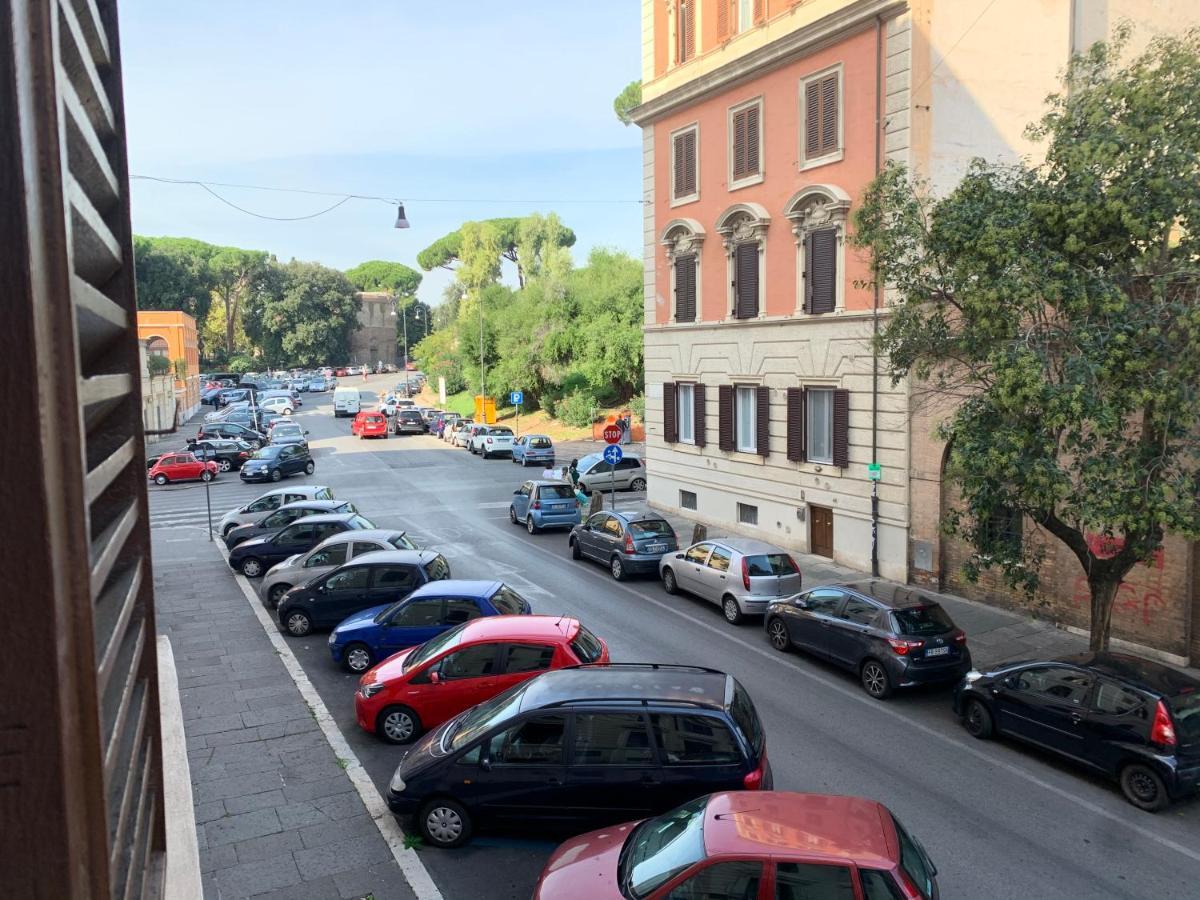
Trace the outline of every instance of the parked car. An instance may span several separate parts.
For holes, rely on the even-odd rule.
[[[213,424],[228,421],[231,416],[240,411],[248,410],[250,405],[249,401],[235,401],[237,402],[228,403],[215,410],[204,415],[204,423]]]
[[[245,442],[239,440],[210,438],[203,440],[188,440],[188,449],[200,459],[210,460],[217,463],[220,473],[239,469],[251,456],[256,448]]]
[[[360,673],[400,650],[422,644],[453,627],[483,616],[510,616],[529,615],[532,611],[530,604],[513,589],[499,581],[440,580],[420,587],[401,602],[367,608],[349,617],[335,627],[328,642],[333,660],[353,672]]]
[[[398,407],[392,417],[394,433],[398,434],[423,434],[427,430],[424,421],[417,409],[409,407]]]
[[[307,450],[307,439],[308,431],[292,421],[280,421],[272,425],[269,434],[269,442],[273,445],[301,445]]]
[[[555,449],[550,436],[536,434],[523,435],[513,441],[512,452],[512,463],[527,466],[531,464],[542,466],[544,468],[552,468],[555,464]]]
[[[436,435],[444,440],[446,431],[454,428],[461,419],[460,415],[456,413],[445,412],[435,418],[432,429]]]
[[[288,444],[271,444],[257,450],[251,459],[245,463],[239,474],[243,481],[279,481],[284,477],[296,474],[314,474],[315,464],[306,445]]]
[[[193,453],[186,451],[178,451],[162,456],[148,471],[148,478],[160,486],[168,483],[193,480],[210,481],[220,472],[217,462],[200,460]]]
[[[361,394],[357,387],[338,387],[334,390],[333,413],[336,418],[346,416],[355,416],[361,411]]]
[[[416,827],[427,844],[444,848],[465,844],[478,822],[547,819],[601,825],[659,814],[697,796],[724,790],[769,790],[773,787],[764,731],[752,701],[740,683],[725,673],[699,667],[643,664],[612,664],[561,669],[541,674],[470,709],[421,737],[403,758],[389,784],[386,801],[395,814],[416,816]]]
[[[307,390],[310,392],[324,392],[328,390],[329,386],[328,382],[324,376],[319,377],[314,377],[309,381]]]
[[[388,423],[387,418],[382,412],[374,411],[362,411],[357,414],[351,424],[351,434],[356,434],[362,439],[369,437],[378,437],[388,439]]]
[[[358,556],[381,550],[416,550],[421,549],[402,531],[383,529],[340,533],[326,539],[307,553],[290,557],[270,568],[265,575],[260,586],[260,595],[266,608],[274,609],[283,595],[295,585],[304,584]]]
[[[481,455],[485,460],[493,456],[510,455],[512,451],[512,443],[514,436],[512,429],[506,426],[487,426],[473,436],[471,450],[473,454]]]
[[[294,401],[290,397],[276,396],[268,397],[260,401],[259,405],[262,409],[279,413],[285,416],[289,416],[293,414],[295,407]]]
[[[581,520],[581,509],[574,490],[567,483],[537,480],[525,481],[514,493],[509,512],[510,521],[514,524],[524,524],[531,535],[544,528],[580,525]]]
[[[450,567],[444,557],[432,550],[387,550],[364,554],[349,561],[332,572],[290,590],[281,597],[278,607],[279,622],[289,634],[299,637],[309,634],[313,628],[331,628],[361,610],[388,605],[403,599],[422,584],[450,578]]]
[[[938,898],[937,870],[921,843],[879,802],[856,797],[767,791],[758,792],[732,791],[700,796],[658,817],[580,835],[560,845],[545,866],[534,892],[534,900],[593,900],[635,897],[650,900],[701,900],[708,898],[758,898],[766,885],[775,885],[769,896],[783,900],[806,898],[897,900]]]
[[[219,392],[217,396],[215,405],[220,408],[234,402],[242,401],[249,402],[253,395],[253,388],[242,387],[240,388],[226,388]]]
[[[249,503],[225,513],[218,524],[218,529],[222,536],[238,526],[255,522],[265,514],[277,509],[282,505],[308,499],[333,499],[334,495],[331,489],[322,485],[297,485],[275,488],[261,495]]]
[[[219,438],[243,441],[256,449],[266,442],[266,436],[258,431],[236,423],[221,423],[217,424],[204,424],[200,426],[196,436],[197,440]]]
[[[206,386],[201,392],[200,397],[200,401],[202,405],[216,406],[218,397],[221,391],[225,389],[224,386],[217,385],[215,386]]]
[[[275,534],[245,541],[231,549],[228,560],[230,567],[248,577],[259,577],[269,568],[295,554],[306,553],[323,540],[339,532],[374,529],[374,525],[356,513],[334,513],[308,516],[293,523]]]
[[[362,676],[354,699],[358,726],[390,743],[407,744],[424,731],[544,671],[583,664],[609,662],[608,646],[574,619],[561,616],[509,615],[479,616],[467,606],[471,618],[412,648],[389,656],[390,644],[372,653],[371,658],[384,660]],[[343,654],[343,662],[353,671],[361,648],[352,648]],[[449,620],[451,611],[448,605],[442,620]]]
[[[1165,665],[1123,653],[1086,653],[1054,659],[1005,663],[987,672],[969,671],[955,691],[954,708],[969,733],[978,738],[1010,736],[1054,752],[1117,781],[1127,801],[1145,811],[1160,811],[1172,801],[1195,795],[1200,786],[1200,679]]]
[[[932,599],[911,588],[873,581],[823,586],[768,604],[764,622],[770,644],[784,653],[794,646],[856,673],[867,693],[876,699],[887,699],[895,690],[920,684],[953,682],[962,678],[972,667],[965,633],[955,625],[946,611]]]
[[[227,548],[231,548],[246,540],[275,533],[295,521],[306,516],[328,513],[354,512],[358,511],[354,504],[347,500],[323,500],[308,499],[286,504],[274,511],[263,515],[258,521],[238,526],[226,532],[223,536]]]
[[[577,560],[586,558],[607,565],[615,580],[623,580],[631,575],[657,572],[660,561],[664,555],[674,553],[678,548],[677,538],[669,522],[660,515],[645,509],[597,512],[571,530],[568,541],[571,558]]]
[[[588,494],[594,491],[626,490],[645,491],[647,485],[645,468],[640,458],[632,455],[625,455],[614,467],[603,458],[602,454],[597,453],[588,455],[580,459],[577,465],[579,473],[579,489]]]
[[[475,450],[475,443],[477,436],[487,431],[489,426],[485,424],[471,422],[468,429],[466,441],[461,445],[474,455]]]
[[[683,591],[718,604],[730,624],[739,624],[746,615],[764,615],[769,603],[785,598],[792,599],[802,590],[801,569],[787,551],[763,541],[741,538],[722,538],[693,544],[684,551],[664,556],[659,565],[659,573],[667,594]]]
[[[461,421],[456,427],[451,435],[450,442],[455,447],[459,447],[466,448],[469,443],[472,430],[476,427],[474,422],[468,421]]]

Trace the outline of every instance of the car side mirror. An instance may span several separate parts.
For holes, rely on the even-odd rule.
[[[681,552],[682,553],[676,553],[675,556],[676,559],[683,559],[685,555]]]
[[[797,598],[794,603],[795,606],[800,609],[808,609],[808,603],[806,599],[802,598]]]
[[[310,433],[309,430],[305,430],[303,433],[306,435],[307,435]]]
[[[1019,683],[1017,677],[1013,675],[1010,675],[1003,679],[1003,685],[1007,688],[1015,690],[1019,689]]]

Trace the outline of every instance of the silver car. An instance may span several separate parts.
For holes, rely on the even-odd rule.
[[[736,538],[722,538],[696,543],[681,552],[665,555],[658,566],[666,593],[686,592],[719,604],[727,621],[738,625],[746,615],[762,615],[771,601],[793,597],[802,590],[802,576],[798,565],[786,550],[759,540]]]
[[[281,597],[292,587],[303,584],[362,554],[379,550],[416,550],[421,549],[402,531],[383,529],[373,529],[339,533],[328,538],[307,553],[295,555],[272,567],[265,575],[260,586],[260,596],[264,605],[270,609],[276,608]]]
[[[244,506],[231,510],[221,518],[218,530],[223,538],[235,528],[255,522],[284,504],[313,499],[330,500],[334,499],[334,494],[329,487],[318,485],[298,485],[272,489]]]
[[[646,470],[640,458],[632,455],[625,455],[614,467],[607,462],[599,452],[585,456],[579,460],[577,466],[579,473],[579,488],[585,493],[589,494],[593,491],[606,492],[612,490],[621,490],[644,491],[647,485]]]

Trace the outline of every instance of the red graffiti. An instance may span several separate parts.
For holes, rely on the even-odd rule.
[[[1162,547],[1156,550],[1149,560],[1134,567],[1129,573],[1118,589],[1113,608],[1113,621],[1134,624],[1139,617],[1142,625],[1149,626],[1154,618],[1167,607],[1162,594],[1164,555]],[[1100,558],[1110,558],[1120,551],[1124,544],[1123,538],[1089,533],[1086,537],[1089,548],[1093,554]],[[1076,606],[1088,607],[1090,603],[1090,593],[1086,576],[1081,575],[1074,579],[1072,601]]]

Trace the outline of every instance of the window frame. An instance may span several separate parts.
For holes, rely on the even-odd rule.
[[[695,445],[695,383],[689,382],[676,382],[676,425],[677,443]],[[685,421],[687,422],[686,433],[683,426]]]
[[[574,711],[571,716],[570,738],[568,744],[569,753],[565,755],[566,762],[573,768],[636,768],[658,768],[662,765],[649,718],[644,710],[599,709],[580,709]],[[580,723],[582,718],[589,716],[598,718],[619,716],[636,718],[645,734],[647,757],[644,761],[622,762],[600,761],[587,761],[577,757],[581,732]]]
[[[737,453],[758,454],[757,435],[757,385],[734,384],[734,448]],[[750,415],[748,427],[750,438],[749,443],[744,443],[743,439],[742,418],[741,408],[743,404],[742,396],[744,392],[749,394],[750,399],[749,403]]]
[[[693,121],[674,130],[669,133],[669,182],[670,198],[669,207],[672,208],[698,202],[701,196],[700,184],[701,180],[700,158],[701,150],[700,122]],[[676,141],[683,137],[688,132],[694,132],[694,156],[693,165],[695,173],[695,189],[691,194],[676,195],[675,190],[676,185],[675,150]]]
[[[731,192],[762,183],[765,177],[765,148],[764,144],[765,124],[765,99],[763,93],[728,107],[727,112],[727,138],[726,142],[727,158],[727,191]],[[757,105],[758,109],[758,150],[757,171],[739,178],[735,177],[735,129],[734,124],[736,116]]]
[[[805,450],[807,462],[820,465],[833,465],[834,449],[834,400],[835,388],[823,385],[805,387],[805,419],[804,426]],[[815,431],[813,427],[815,405],[812,401],[813,395],[819,393],[828,394],[828,410],[827,423],[828,445],[828,456],[818,456],[813,453],[813,438]]]
[[[844,66],[839,62],[800,78],[798,93],[798,171],[804,171],[845,160],[845,139],[844,134],[845,110]],[[822,80],[831,75],[835,75],[837,80],[837,145],[835,150],[811,157],[807,156],[806,139],[807,88],[810,83]]]

